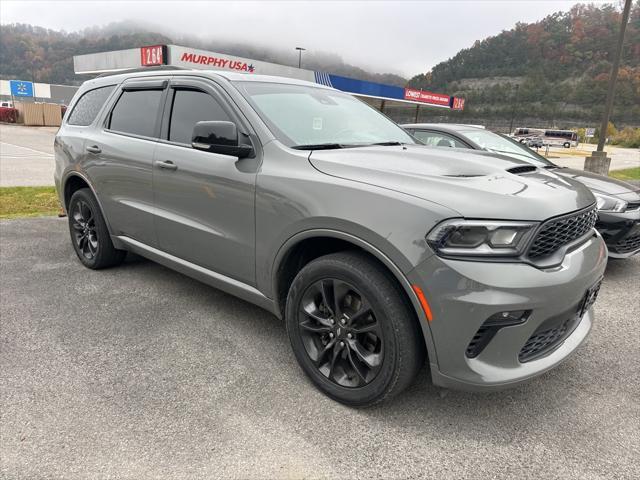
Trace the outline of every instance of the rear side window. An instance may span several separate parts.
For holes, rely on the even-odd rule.
[[[71,125],[82,126],[88,126],[94,121],[98,113],[113,90],[116,86],[107,86],[88,91],[82,95],[82,96],[75,105],[68,119],[67,123]]]
[[[159,89],[152,90],[140,90],[124,91],[118,100],[111,113],[108,128],[115,131],[131,134],[149,137],[155,136],[155,130],[159,113],[163,91]]]
[[[189,90],[176,90],[174,98],[169,127],[169,141],[187,144],[191,144],[193,129],[197,122],[202,121],[230,121],[229,117],[220,104],[210,95],[201,91]]]

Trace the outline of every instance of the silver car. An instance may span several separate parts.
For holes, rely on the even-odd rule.
[[[403,391],[428,358],[434,384],[447,387],[481,389],[511,386],[549,370],[569,356],[585,340],[593,321],[593,305],[606,264],[606,247],[593,227],[596,219],[594,196],[581,184],[513,159],[431,149],[418,144],[413,137],[375,110],[351,96],[321,85],[281,78],[230,73],[164,69],[107,76],[86,82],[75,96],[55,140],[55,179],[61,202],[68,213],[71,242],[82,264],[95,270],[120,264],[129,250],[254,303],[284,319],[294,352],[303,371],[320,390],[338,401],[355,406],[371,405]]]

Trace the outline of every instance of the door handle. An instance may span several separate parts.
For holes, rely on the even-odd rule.
[[[157,161],[156,164],[159,168],[167,170],[175,171],[178,168],[176,164],[169,160],[165,160],[167,161]]]
[[[100,147],[96,145],[91,145],[93,146],[88,146],[87,145],[86,150],[91,153],[97,154],[101,153],[101,149]]]

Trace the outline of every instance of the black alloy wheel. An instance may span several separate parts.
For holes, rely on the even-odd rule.
[[[396,395],[410,384],[424,362],[425,346],[423,334],[415,314],[401,287],[386,268],[364,251],[347,250],[319,257],[304,265],[293,280],[287,295],[285,319],[293,351],[303,371],[318,389],[335,400],[354,407],[370,406]]]
[[[89,188],[82,188],[73,193],[67,207],[68,215],[68,223],[72,244],[79,259],[84,266],[93,269],[102,269],[120,264],[125,258],[126,252],[115,248],[112,242],[111,237],[97,200]]]
[[[96,230],[94,214],[91,208],[85,200],[80,200],[73,205],[73,210],[71,214],[72,227],[74,231],[73,237],[78,251],[87,259],[91,260],[97,255],[99,246]]]
[[[359,387],[369,384],[378,374],[384,358],[384,345],[382,329],[370,304],[358,289],[347,282],[332,278],[328,278],[316,282],[309,286],[303,295],[299,311],[299,324],[300,334],[307,353],[321,374],[333,382],[343,387]]]

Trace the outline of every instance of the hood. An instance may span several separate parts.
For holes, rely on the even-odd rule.
[[[629,201],[636,201],[640,200],[640,189],[628,183],[609,177],[581,170],[566,168],[559,168],[552,171],[560,176],[573,179],[580,182],[585,185],[594,192],[609,195],[618,196],[623,199]]]
[[[534,169],[529,163],[504,156],[498,157],[474,154],[471,150],[436,149],[417,145],[400,146],[375,146],[344,149],[312,151],[308,159],[316,169],[326,174],[393,190],[424,199],[456,211],[461,217],[474,218],[532,220],[538,221],[586,207],[594,203],[595,199],[588,189],[572,179],[560,177],[551,172],[541,169]],[[515,167],[530,171],[519,175],[506,171]]]

